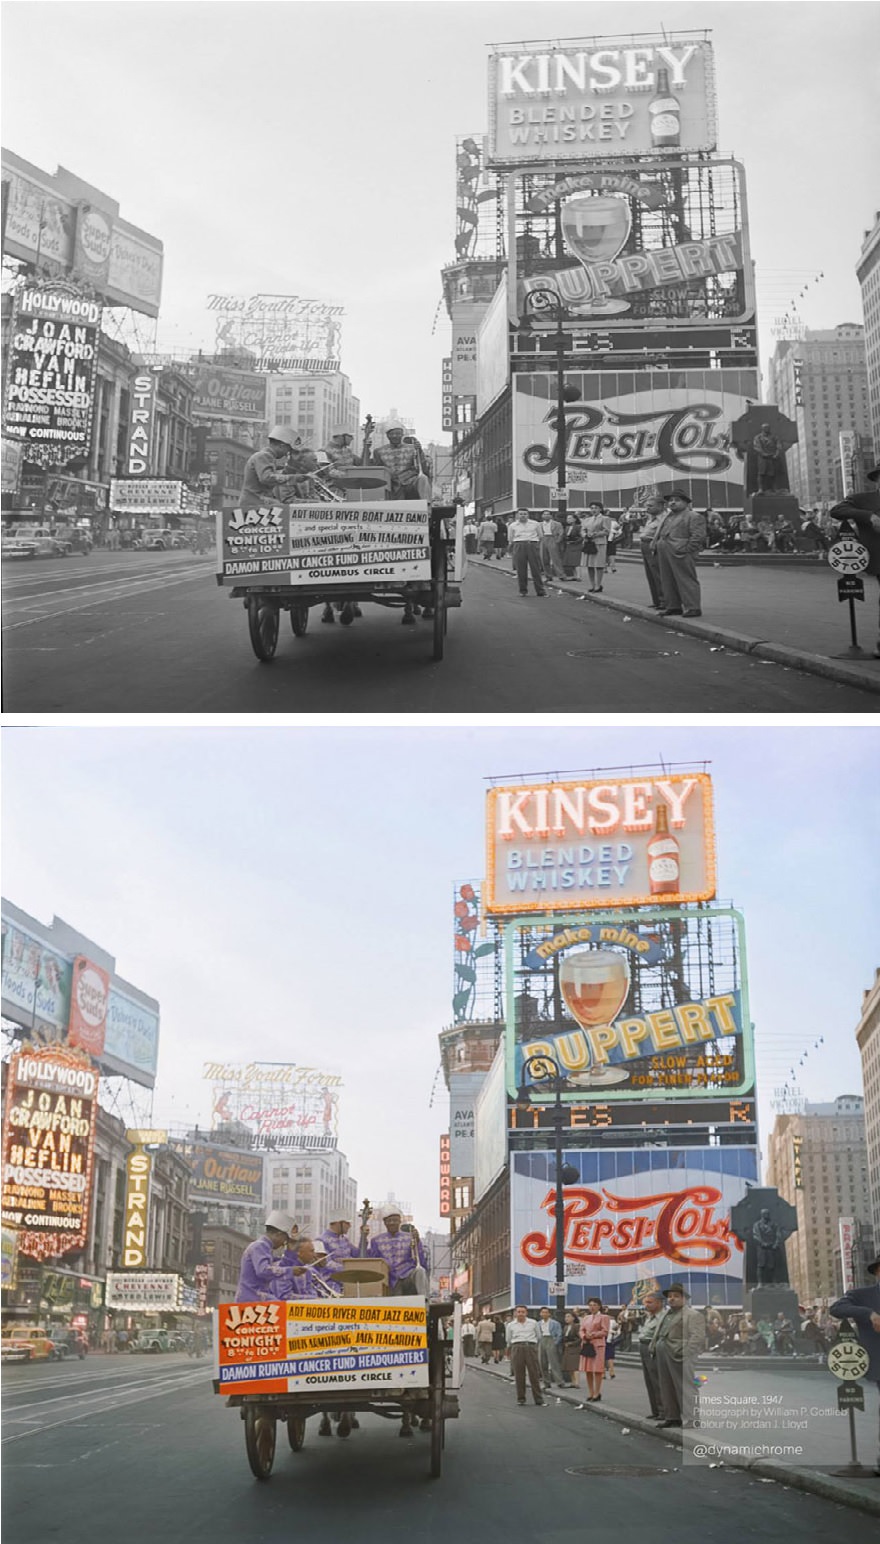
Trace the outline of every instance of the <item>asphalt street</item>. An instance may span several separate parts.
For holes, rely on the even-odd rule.
[[[284,1544],[353,1538],[365,1544],[506,1544],[517,1538],[533,1544],[646,1544],[738,1544],[742,1539],[777,1544],[780,1538],[810,1539],[810,1544],[835,1544],[867,1523],[834,1502],[757,1478],[739,1469],[684,1466],[677,1446],[549,1398],[545,1407],[518,1407],[509,1382],[468,1370],[461,1393],[462,1417],[449,1423],[441,1478],[428,1478],[427,1433],[401,1442],[395,1424],[367,1414],[349,1440],[317,1437],[317,1417],[307,1423],[305,1445],[294,1454],[280,1433],[273,1476],[265,1484],[254,1480],[247,1465],[241,1418],[211,1391],[209,1366],[172,1355],[159,1358],[91,1357],[85,1362],[12,1367],[4,1371],[2,1515],[6,1544],[85,1544],[118,1537],[130,1544]]]
[[[215,584],[214,560],[187,553],[99,552],[90,557],[6,563],[3,570],[3,709],[8,713],[435,713],[805,713],[876,714],[878,698],[872,692],[758,658],[590,601],[572,590],[520,598],[511,576],[469,565],[462,608],[451,611],[444,662],[431,661],[431,624],[402,628],[399,613],[371,605],[350,628],[322,626],[314,609],[306,637],[295,639],[285,616],[275,661],[261,665],[252,654],[243,606]]]

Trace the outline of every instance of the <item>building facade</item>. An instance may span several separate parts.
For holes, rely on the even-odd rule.
[[[871,1219],[874,1243],[880,1248],[880,970],[875,970],[873,985],[864,992],[860,1018],[855,1032],[862,1062],[865,1132]]]
[[[867,1256],[872,1244],[871,1208],[864,1100],[860,1096],[846,1095],[824,1104],[807,1103],[803,1113],[777,1116],[770,1136],[767,1182],[797,1209],[798,1229],[786,1242],[789,1278],[803,1304],[839,1296],[842,1289],[839,1228],[840,1218],[854,1218],[859,1232],[861,1253]],[[856,1272],[859,1285],[864,1277]]]
[[[880,457],[880,211],[875,213],[873,227],[865,233],[856,271],[861,289],[864,322],[867,381],[872,440],[876,455]]]
[[[781,340],[770,360],[768,374],[768,399],[797,424],[799,439],[786,456],[791,490],[803,508],[823,502],[837,503],[843,496],[845,468],[841,466],[840,435],[862,436],[869,454],[873,451],[864,326],[848,322],[826,330],[806,330],[803,340]]]
[[[348,1219],[352,1224],[351,1237],[357,1237],[357,1181],[350,1175],[347,1157],[337,1149],[324,1153],[292,1149],[286,1152],[283,1158],[267,1155],[265,1161],[266,1210],[283,1210],[292,1215],[302,1235],[316,1238],[325,1230],[330,1220]]]
[[[280,424],[293,428],[306,445],[316,449],[326,446],[334,430],[342,424],[353,437],[353,446],[357,454],[361,444],[360,402],[352,393],[350,378],[341,371],[326,375],[281,372],[267,374],[267,424]]]

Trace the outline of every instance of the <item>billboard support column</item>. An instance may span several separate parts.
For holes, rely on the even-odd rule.
[[[566,1119],[565,1108],[561,1099],[563,1080],[560,1068],[553,1058],[543,1055],[527,1058],[523,1065],[521,1086],[516,1099],[517,1105],[528,1107],[531,1101],[525,1081],[533,1071],[539,1079],[553,1077],[555,1100],[550,1110],[554,1134],[555,1176],[555,1193],[554,1216],[556,1269],[555,1294],[557,1320],[564,1327],[565,1303],[565,1266],[564,1253],[565,1231],[564,1174],[562,1152],[562,1134]]]

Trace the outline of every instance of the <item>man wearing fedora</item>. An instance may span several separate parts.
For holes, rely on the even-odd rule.
[[[847,521],[855,530],[858,540],[868,549],[869,559],[866,573],[877,577],[880,584],[880,463],[866,475],[873,486],[871,490],[860,493],[852,493],[830,511],[831,517],[841,522]],[[878,638],[874,653],[874,658],[880,658],[880,626],[878,626]]]
[[[836,1319],[850,1319],[855,1325],[859,1341],[870,1358],[866,1378],[876,1383],[880,1394],[880,1255],[866,1268],[873,1279],[873,1285],[852,1289],[829,1307],[829,1314]],[[878,1451],[877,1466],[873,1472],[880,1477],[880,1451]]]
[[[684,489],[674,488],[665,495],[666,509],[659,519],[652,543],[652,555],[656,556],[663,596],[663,615],[701,616],[701,592],[696,570],[696,557],[707,542],[707,529],[705,517],[694,510],[692,500]]]
[[[655,1360],[661,1405],[665,1418],[660,1424],[664,1427],[693,1426],[696,1394],[694,1375],[697,1356],[705,1347],[705,1324],[703,1315],[689,1306],[689,1294],[683,1284],[673,1283],[662,1292],[668,1308],[656,1328],[650,1348]]]

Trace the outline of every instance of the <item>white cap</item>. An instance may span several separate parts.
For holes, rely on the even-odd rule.
[[[332,428],[331,435],[332,438],[340,437],[344,435],[353,438],[352,431],[348,429],[345,425],[337,424]]]
[[[349,1216],[341,1214],[338,1215],[332,1214],[328,1219],[328,1226],[337,1223],[343,1223],[351,1225]]]
[[[399,430],[405,433],[405,425],[397,419],[386,424],[385,429],[386,434],[393,430]]]
[[[274,1228],[288,1235],[292,1233],[295,1229],[296,1225],[293,1217],[285,1212],[279,1210],[273,1211],[265,1218],[265,1226]]]
[[[268,438],[289,445],[292,449],[298,443],[297,438],[294,434],[293,430],[288,426],[277,424],[270,429]]]

